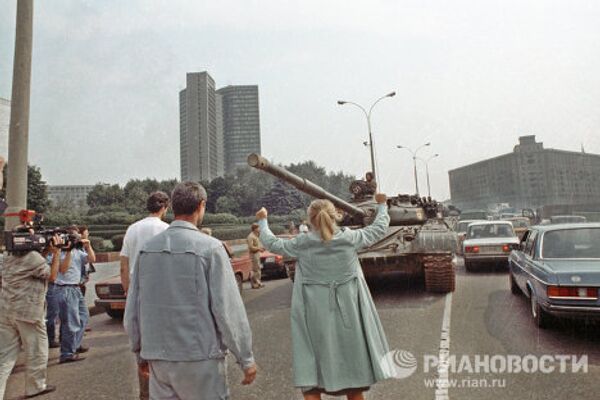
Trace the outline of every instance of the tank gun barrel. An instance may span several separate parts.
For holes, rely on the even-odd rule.
[[[247,163],[252,167],[266,172],[290,184],[299,190],[316,198],[329,200],[337,207],[354,216],[361,217],[366,217],[365,211],[328,192],[319,186],[312,182],[296,175],[279,166],[274,165],[260,155],[253,153],[248,156]]]

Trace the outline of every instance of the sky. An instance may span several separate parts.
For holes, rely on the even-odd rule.
[[[361,176],[370,168],[369,152],[362,144],[368,137],[365,117],[357,107],[337,105],[338,98],[368,106],[379,97],[396,90],[397,96],[381,101],[373,111],[372,125],[381,189],[388,194],[415,192],[411,155],[397,145],[415,148],[429,141],[432,145],[419,151],[420,156],[440,155],[429,163],[433,196],[441,200],[449,197],[448,170],[511,151],[519,136],[533,134],[547,147],[600,153],[600,1],[455,0],[450,2],[426,0],[352,1],[261,1],[105,0],[101,1],[57,0],[35,2],[29,159],[38,166],[49,184],[123,183],[133,178],[179,178],[179,122],[178,93],[185,85],[185,72],[209,71],[219,87],[232,84],[255,84],[259,86],[263,156],[283,164],[312,160],[330,170]],[[14,47],[16,0],[0,0],[0,97],[10,98]],[[425,192],[424,164],[419,163],[420,190]]]

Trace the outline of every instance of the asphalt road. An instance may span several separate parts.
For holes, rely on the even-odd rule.
[[[486,271],[468,275],[459,261],[456,291],[450,296],[423,293],[415,282],[405,282],[401,279],[391,279],[372,283],[372,292],[391,348],[410,352],[417,360],[417,369],[412,375],[403,379],[393,379],[375,385],[368,394],[367,399],[538,399],[557,398],[596,399],[600,374],[600,338],[597,325],[564,322],[549,330],[539,330],[531,322],[527,300],[522,296],[514,296],[509,291],[506,271]],[[245,290],[243,295],[254,334],[254,349],[260,370],[257,380],[250,388],[240,386],[242,374],[233,360],[229,359],[229,377],[233,399],[289,400],[303,398],[292,386],[290,343],[289,312],[292,284],[287,280],[266,281],[266,288],[259,290]],[[57,393],[44,397],[50,399],[134,399],[137,395],[135,367],[121,324],[102,314],[92,318],[92,331],[87,334],[85,342],[92,347],[85,362],[68,365],[57,365],[58,350],[51,350],[48,381],[59,386]],[[483,369],[470,371],[466,362],[493,357],[506,360],[508,356],[538,358],[563,355],[587,356],[587,372],[571,373],[571,363],[566,373],[557,369],[553,372],[488,373]],[[447,392],[443,383],[436,390],[435,379],[441,371],[428,361],[440,356],[440,349],[449,345],[449,354],[466,361],[449,371]],[[22,367],[18,367],[9,380],[7,399],[21,395],[23,377]]]

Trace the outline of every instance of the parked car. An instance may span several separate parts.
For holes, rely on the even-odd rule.
[[[526,231],[527,231],[530,225],[530,221],[529,218],[521,216],[516,216],[514,217],[506,218],[505,220],[509,221],[512,223],[515,234],[521,239]]]
[[[529,229],[524,236],[518,250],[513,251],[509,258],[509,267],[510,287],[513,294],[524,294],[529,298],[531,315],[536,325],[542,328],[549,327],[553,316],[560,317],[590,318],[597,319],[600,315],[600,303],[598,293],[600,289],[600,223],[589,223],[585,224],[571,224],[536,226]]]
[[[477,221],[469,224],[465,240],[463,242],[463,249],[465,268],[468,271],[472,271],[482,264],[487,263],[502,264],[506,265],[510,252],[514,249],[518,248],[520,242],[513,229],[512,223],[507,221]]]
[[[95,289],[97,297],[95,301],[95,305],[104,309],[110,317],[118,319],[123,318],[126,300],[126,295],[121,283],[120,275],[117,275],[100,282],[95,285]],[[250,280],[252,268],[251,260],[247,253],[239,257],[234,257],[230,249],[225,244],[225,248],[230,258],[231,263],[240,292],[241,293],[243,286],[243,282]]]
[[[549,223],[552,224],[562,224],[579,223],[583,223],[587,222],[587,221],[586,217],[582,216],[572,215],[557,215],[559,216],[554,216],[550,217]]]

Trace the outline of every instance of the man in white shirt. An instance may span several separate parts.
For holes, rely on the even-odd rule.
[[[120,265],[121,283],[126,294],[129,289],[130,278],[133,274],[137,258],[140,251],[148,240],[167,229],[170,225],[162,220],[167,212],[169,205],[169,196],[165,193],[161,191],[151,193],[147,200],[147,209],[150,214],[145,218],[132,224],[127,230],[123,242],[122,249],[120,253]],[[148,376],[141,371],[138,371],[140,394],[140,400],[147,400],[149,397],[149,385]]]
[[[127,230],[123,240],[122,248],[120,254],[120,265],[121,281],[124,291],[128,293],[130,277],[133,273],[137,257],[144,244],[151,238],[167,229],[170,225],[162,220],[166,213],[169,206],[169,198],[167,194],[161,191],[151,193],[147,200],[147,208],[150,214],[145,218],[132,224]]]

